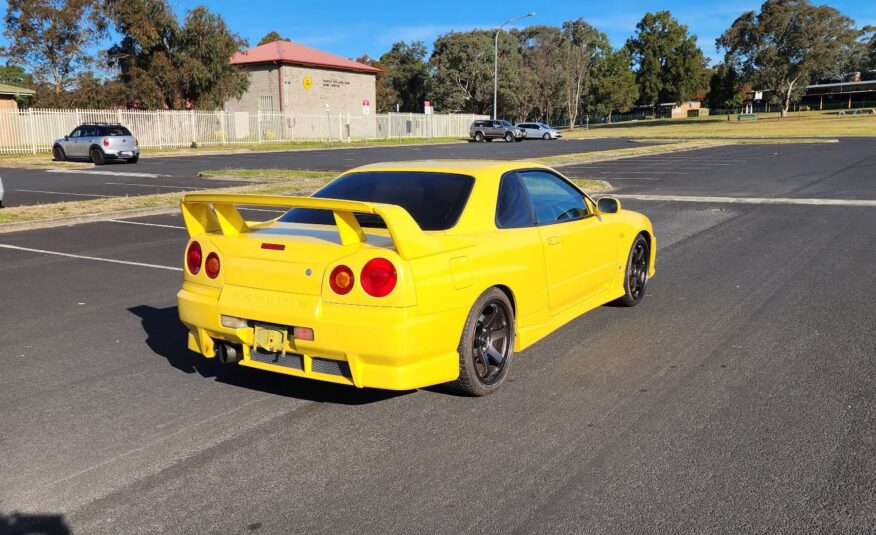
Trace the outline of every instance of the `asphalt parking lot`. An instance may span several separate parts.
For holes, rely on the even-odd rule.
[[[517,357],[509,383],[493,397],[474,399],[455,397],[436,389],[399,393],[354,389],[241,369],[229,370],[186,351],[174,301],[186,236],[178,216],[168,215],[0,235],[0,282],[3,294],[0,379],[0,528],[11,519],[84,533],[153,532],[192,533],[504,532],[535,533],[871,532],[876,522],[876,342],[873,297],[876,292],[876,138],[821,145],[770,145],[712,149],[567,168],[569,174],[607,179],[617,186],[624,206],[648,214],[658,237],[657,274],[642,305],[631,310],[606,306],[579,318]]]
[[[570,153],[598,151],[639,146],[626,139],[551,140],[531,140],[520,143],[507,143],[500,141],[489,143],[455,143],[428,145],[379,146],[343,149],[301,150],[295,151],[189,156],[142,157],[138,164],[132,165],[122,162],[113,162],[104,166],[85,169],[61,169],[39,170],[3,168],[0,161],[0,175],[3,179],[6,191],[4,205],[10,206],[122,196],[128,196],[220,187],[240,184],[198,178],[199,171],[244,168],[273,168],[342,171],[359,165],[388,161],[447,158],[504,159],[521,159]]]

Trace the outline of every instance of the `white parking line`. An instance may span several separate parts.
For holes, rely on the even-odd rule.
[[[128,261],[114,259],[86,256],[60,252],[29,248],[6,244],[0,244],[0,248],[36,253],[86,260],[126,265],[173,271],[182,271],[182,267],[175,267],[152,264]]]
[[[76,196],[89,197],[104,198],[119,197],[114,195],[85,194],[79,193],[62,192],[48,191],[38,190],[22,189],[17,189],[13,191],[24,192],[37,193],[50,194],[61,195]]]
[[[127,183],[105,182],[106,185],[134,186],[136,187],[163,188],[167,188],[189,190],[199,190],[204,188],[202,187],[188,187],[168,185],[154,184],[141,184]]]
[[[53,173],[78,174],[107,175],[112,176],[129,177],[152,178],[170,177],[170,175],[147,173],[127,172],[123,172],[104,170],[90,170],[68,169],[47,169],[46,172]]]
[[[805,205],[840,206],[876,207],[876,200],[834,199],[796,198],[771,198],[716,196],[695,196],[659,195],[620,194],[618,198],[645,201],[715,203],[748,204],[775,205]]]
[[[180,226],[163,224],[151,223],[135,221],[121,220],[114,220],[105,220],[108,222],[135,225],[155,227],[164,228],[177,229],[181,229],[185,230],[185,226]]]

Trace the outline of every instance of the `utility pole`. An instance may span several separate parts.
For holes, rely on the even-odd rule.
[[[494,89],[493,112],[493,120],[497,120],[497,98],[498,76],[498,36],[504,26],[521,19],[535,16],[536,12],[532,12],[508,20],[501,24],[495,34],[494,51]]]

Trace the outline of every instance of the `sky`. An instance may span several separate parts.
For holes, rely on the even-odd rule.
[[[714,63],[720,59],[713,42],[743,11],[758,9],[760,2],[756,0],[665,0],[661,2],[630,0],[544,0],[540,1],[510,0],[500,1],[445,0],[425,2],[389,0],[385,1],[311,1],[289,0],[284,2],[225,0],[200,1],[194,0],[169,0],[182,19],[187,10],[203,4],[222,15],[231,28],[254,45],[265,34],[274,30],[295,41],[346,57],[355,58],[365,54],[377,59],[397,41],[424,41],[429,49],[435,38],[447,32],[494,28],[506,20],[530,12],[535,12],[537,16],[514,23],[518,27],[534,24],[560,25],[565,20],[583,18],[607,35],[614,46],[620,47],[634,31],[635,25],[645,12],[667,9],[697,37],[699,46]],[[876,0],[829,0],[828,4],[855,20],[858,25],[876,24]],[[0,0],[0,8],[5,13],[5,1]]]

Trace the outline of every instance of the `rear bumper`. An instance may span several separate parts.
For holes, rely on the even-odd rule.
[[[132,149],[121,149],[113,150],[105,149],[104,152],[106,159],[127,159],[135,157],[138,157],[140,152],[139,148]]]
[[[214,357],[218,341],[242,346],[242,365],[274,372],[348,385],[395,390],[408,390],[455,380],[458,375],[458,356],[456,349],[465,316],[464,310],[419,316],[415,307],[401,308],[357,306],[325,303],[318,297],[238,287],[213,288],[186,282],[178,295],[180,320],[189,328],[188,348],[208,358]],[[314,341],[289,340],[285,349],[287,355],[276,354],[276,358],[266,358],[266,351],[253,352],[254,335],[253,321],[288,327],[310,327],[314,333]],[[236,329],[222,326],[220,314],[249,320],[249,326]]]

